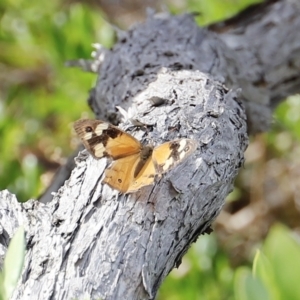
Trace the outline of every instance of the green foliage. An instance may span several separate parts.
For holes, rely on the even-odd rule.
[[[264,286],[260,280],[254,277],[253,276],[249,268],[245,267],[239,267],[241,268],[237,269],[235,273],[234,288],[235,299],[238,300],[255,300],[259,299],[270,300],[273,298],[270,298]]]
[[[277,225],[272,228],[263,246],[263,251],[264,255],[256,254],[259,256],[256,260],[254,275],[261,279],[267,289],[272,297],[271,299],[286,299],[293,300],[300,299],[300,289],[298,288],[300,271],[300,246],[299,241],[297,242],[289,230],[281,225]]]
[[[23,268],[25,253],[25,235],[23,227],[20,227],[16,232],[12,239],[8,248],[4,262],[3,272],[0,275],[0,299],[5,300],[10,298],[17,284]]]
[[[249,269],[242,267],[238,268],[235,273],[235,280],[234,291],[236,300],[264,299],[268,300],[279,300],[284,299],[295,300],[300,299],[300,291],[297,285],[299,281],[300,267],[300,244],[292,236],[290,231],[285,227],[281,225],[275,225],[269,233],[267,238],[262,247],[262,252],[258,250],[254,260],[252,275]]]
[[[65,60],[81,58],[89,58],[92,51],[91,44],[97,41],[106,46],[111,46],[113,38],[113,30],[101,17],[101,10],[95,11],[83,4],[77,3],[66,5],[57,0],[48,2],[17,0],[6,0],[1,6],[0,57],[1,82],[0,123],[1,146],[0,151],[0,190],[7,188],[12,192],[17,193],[18,199],[25,200],[38,195],[44,187],[41,181],[41,175],[47,170],[51,171],[58,167],[64,161],[61,157],[70,155],[72,146],[70,142],[71,123],[81,117],[81,113],[89,110],[86,103],[88,92],[96,79],[96,75],[86,73],[76,69],[64,68]]]
[[[285,299],[294,300],[300,299],[300,291],[297,287],[300,271],[300,244],[293,237],[290,231],[282,225],[275,225],[271,230],[260,251],[258,251],[254,259],[252,272],[250,266],[242,266],[234,270],[230,267],[227,257],[218,250],[214,235],[208,236],[201,236],[195,245],[190,249],[188,254],[184,258],[179,270],[172,271],[161,287],[159,292],[158,299],[171,300],[191,299],[220,300],[224,299],[241,300],[281,300]]]
[[[200,25],[205,25],[221,21],[229,18],[235,15],[244,9],[251,5],[263,2],[263,0],[215,0],[211,1],[203,0],[188,0],[186,3],[185,9],[191,12],[199,13],[199,15],[196,19]],[[184,7],[176,8],[174,4],[171,8],[173,12],[178,13],[182,12],[183,8]]]
[[[214,300],[231,299],[233,282],[233,270],[229,265],[229,261],[225,255],[219,251],[214,234],[210,235],[201,236],[195,245],[189,250],[188,254],[184,257],[181,265],[178,270],[172,271],[159,290],[158,299],[171,300],[191,299]]]
[[[268,139],[269,143],[275,146],[278,151],[277,155],[284,154],[289,154],[294,141],[298,143],[300,139],[300,117],[299,113],[300,107],[300,95],[295,95],[289,97],[286,101],[282,102],[276,109],[274,117],[271,131],[268,135]]]

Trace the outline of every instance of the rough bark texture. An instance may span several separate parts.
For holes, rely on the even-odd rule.
[[[89,296],[93,299],[153,299],[161,282],[174,266],[178,265],[183,255],[200,234],[206,231],[221,209],[226,196],[232,189],[234,179],[243,161],[243,153],[247,144],[247,128],[243,100],[248,110],[250,128],[253,132],[265,129],[270,119],[271,109],[284,95],[295,92],[298,79],[295,75],[298,58],[300,23],[298,16],[300,9],[297,1],[274,1],[263,8],[263,15],[252,11],[252,18],[246,18],[229,27],[225,24],[218,27],[219,33],[197,27],[190,15],[172,17],[165,15],[149,17],[147,22],[122,35],[112,51],[98,50],[94,58],[99,64],[99,80],[90,98],[90,103],[97,117],[116,123],[121,117],[114,107],[118,105],[129,112],[121,126],[139,139],[156,144],[179,137],[189,137],[198,141],[198,149],[186,162],[168,173],[156,184],[131,195],[122,195],[101,183],[103,173],[108,163],[105,159],[96,161],[84,151],[76,158],[77,166],[73,171],[70,178],[47,205],[33,201],[20,205],[12,195],[5,191],[0,194],[1,234],[1,252],[2,258],[9,240],[17,227],[23,223],[27,231],[27,253],[23,275],[13,299],[82,299]],[[145,125],[136,128],[132,123]],[[274,50],[276,43],[281,46]]]
[[[132,97],[144,89],[145,84],[156,80],[156,75],[162,66],[173,69],[199,70],[210,75],[215,79],[225,84],[229,88],[242,88],[241,98],[245,104],[248,124],[248,132],[253,133],[267,130],[271,121],[272,110],[289,95],[299,92],[300,80],[299,72],[300,60],[300,20],[299,16],[300,8],[300,2],[296,0],[273,1],[247,10],[240,16],[226,22],[214,25],[207,29],[199,28],[194,22],[192,16],[183,15],[171,18],[165,17],[148,19],[148,22],[125,34],[101,66],[101,72],[107,76],[100,77],[91,100],[92,107],[98,118],[114,118],[116,105],[121,105],[125,108],[132,106]]]
[[[119,105],[127,109],[133,106],[132,100],[139,92],[144,90],[147,83],[155,80],[158,70],[163,66],[172,69],[187,69],[200,70],[211,75],[216,79],[224,83],[229,88],[242,88],[241,98],[246,109],[248,128],[248,133],[252,134],[267,130],[272,120],[272,112],[275,107],[288,96],[299,92],[300,44],[300,2],[296,0],[277,1],[271,0],[259,5],[252,6],[233,19],[211,26],[207,29],[200,29],[193,21],[191,16],[165,17],[150,19],[146,23],[127,33],[120,34],[119,42],[109,54],[101,48],[97,52],[93,70],[103,62],[98,84],[91,94],[90,103],[98,118],[111,121],[117,124],[120,114],[116,112],[115,106]],[[65,181],[56,176],[53,190]],[[43,202],[49,201],[50,196],[46,193],[42,198]]]
[[[300,20],[299,16],[300,10],[300,2],[297,0],[290,0],[280,1],[272,0],[260,5],[251,7],[243,13],[229,21],[211,27],[211,29],[216,31],[220,39],[225,43],[229,50],[231,63],[227,65],[227,81],[232,81],[235,86],[242,88],[243,99],[246,107],[249,130],[250,134],[267,130],[272,120],[272,112],[275,107],[289,96],[300,92]]]
[[[172,71],[165,69],[158,76],[157,82],[149,85],[148,92],[157,93],[157,89],[166,93],[163,98],[169,100],[157,107],[149,106],[144,115],[140,114],[139,121],[148,124],[152,121],[153,125],[146,130],[142,128],[132,129],[132,133],[141,138],[145,136],[156,143],[180,137],[190,137],[198,141],[198,150],[186,162],[164,176],[156,185],[144,188],[139,192],[125,196],[100,183],[107,163],[105,159],[96,161],[84,151],[77,159],[77,166],[70,178],[47,206],[32,200],[23,205],[20,218],[15,219],[26,220],[27,237],[29,241],[25,269],[20,287],[15,295],[15,299],[73,299],[81,299],[88,294],[93,299],[153,299],[161,282],[174,266],[179,264],[182,256],[197,237],[207,229],[219,212],[226,196],[232,189],[234,179],[243,160],[243,153],[247,144],[246,125],[244,112],[235,92],[226,90],[224,86],[209,78],[203,73],[192,71]],[[9,202],[13,202],[11,196],[5,192],[2,202],[7,198]],[[2,220],[5,225],[12,217],[8,215]],[[144,102],[149,103],[149,98],[145,97]]]

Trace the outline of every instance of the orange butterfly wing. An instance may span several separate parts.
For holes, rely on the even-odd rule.
[[[108,157],[112,158],[114,160],[124,157],[132,155],[140,152],[142,147],[141,143],[129,134],[110,124],[99,120],[94,120],[82,119],[74,122],[74,128],[76,132],[81,139],[83,143],[86,148],[95,158]]]
[[[152,154],[152,158],[155,168],[157,174],[162,174],[173,168],[177,165],[182,162],[192,153],[196,150],[197,146],[196,141],[189,139],[179,139],[177,140],[171,141],[158,146],[154,149]]]
[[[134,179],[134,171],[140,159],[140,153],[136,154],[119,159],[113,162],[111,166],[105,170],[105,177],[103,183],[107,184],[111,187],[123,193],[127,193],[132,182]]]
[[[138,190],[144,186],[150,185],[154,183],[154,181],[156,173],[155,167],[151,157],[149,157],[141,170],[138,174],[136,178],[135,177],[130,185],[129,185],[128,189],[128,193],[137,191]]]

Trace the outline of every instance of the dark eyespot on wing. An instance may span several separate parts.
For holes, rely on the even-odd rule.
[[[86,132],[92,132],[93,130],[93,128],[89,126],[88,125],[85,129]]]

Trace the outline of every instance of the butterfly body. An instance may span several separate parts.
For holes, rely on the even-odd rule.
[[[75,131],[81,139],[86,148],[94,157],[98,159],[103,157],[107,157],[113,160],[111,166],[105,170],[105,177],[103,181],[111,187],[118,190],[123,193],[130,193],[139,190],[141,187],[153,184],[156,176],[166,172],[181,162],[193,152],[196,148],[197,144],[194,140],[186,139],[180,139],[165,143],[154,148],[150,146],[144,146],[139,141],[129,134],[110,124],[99,120],[93,120],[83,119],[75,122],[74,127]]]

